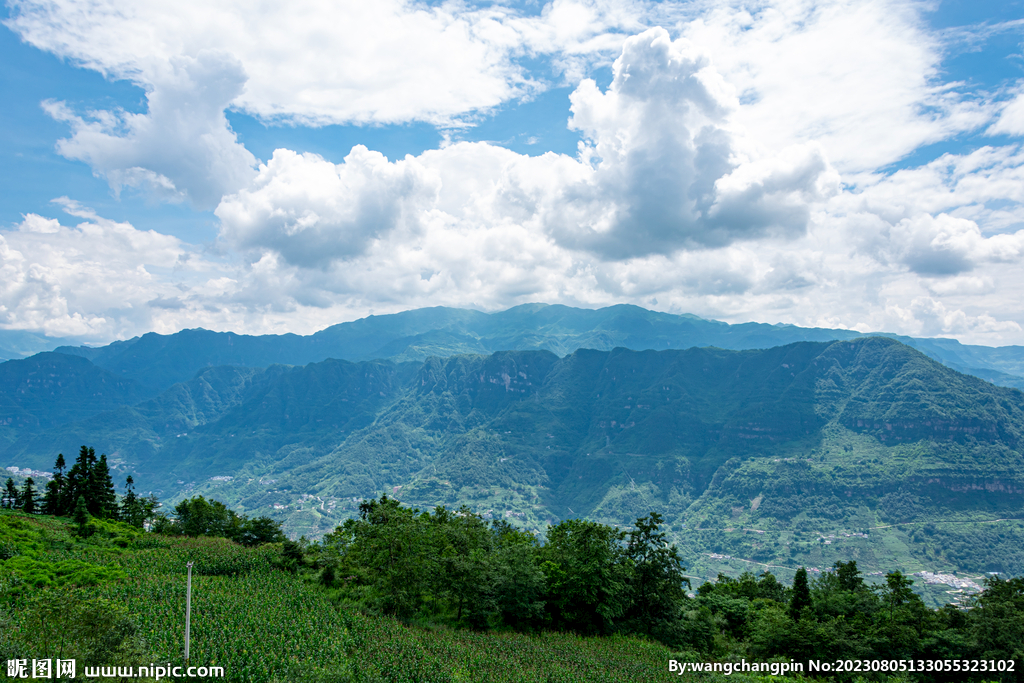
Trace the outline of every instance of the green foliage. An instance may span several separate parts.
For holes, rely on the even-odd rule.
[[[798,621],[802,613],[808,608],[812,607],[812,599],[808,581],[807,571],[805,567],[800,567],[797,571],[795,575],[789,607],[789,615],[792,620]]]
[[[548,540],[541,555],[544,561],[542,567],[546,577],[549,599],[548,608],[553,624],[558,628],[583,633],[607,634],[613,630],[614,625],[625,613],[629,605],[627,591],[630,574],[625,551],[620,542],[625,538],[625,533],[587,520],[568,519],[548,529]]]
[[[673,630],[678,650],[622,634],[590,638],[548,630],[527,634],[506,630],[486,632],[409,625],[392,618],[361,613],[335,604],[339,589],[323,585],[318,574],[349,552],[340,533],[336,545],[295,542],[247,548],[224,538],[154,536],[117,521],[96,520],[97,532],[86,540],[75,537],[65,520],[6,512],[0,513],[0,542],[12,545],[16,552],[0,562],[0,653],[29,658],[75,657],[82,664],[135,665],[151,661],[181,663],[186,561],[194,561],[191,656],[192,664],[225,667],[228,682],[317,681],[488,681],[503,682],[680,680],[667,671],[667,660],[710,662],[861,658],[1015,659],[1021,666],[1024,629],[1024,580],[991,578],[969,609],[928,610],[908,591],[909,579],[893,573],[877,591],[866,586],[854,562],[843,562],[808,584],[814,601],[795,621],[787,613],[791,590],[766,573],[700,585],[695,599],[683,599]],[[404,528],[411,516],[425,523],[420,529],[451,554],[482,526],[498,547],[541,550],[534,540],[505,524],[484,526],[450,512],[425,515],[378,499],[360,522]],[[85,585],[78,581],[32,585],[9,566],[21,557],[45,564],[76,562],[107,572]],[[656,518],[649,515],[630,540],[652,552],[662,548]],[[574,545],[593,556],[600,534],[572,524],[564,532],[569,536],[581,531]],[[695,676],[692,680],[766,683],[767,679],[737,674]],[[992,681],[999,674],[973,675],[918,677],[918,681]],[[287,553],[295,564],[287,571],[278,568]],[[621,543],[627,567],[632,566],[627,544]],[[879,675],[871,680],[908,681]]]
[[[179,534],[192,537],[209,536],[228,538],[247,546],[251,546],[284,541],[280,523],[265,516],[251,519],[244,515],[239,515],[219,501],[205,499],[202,495],[181,501],[174,509],[175,519],[171,520],[163,519],[156,530],[168,534]],[[137,519],[146,517],[145,503],[136,503],[138,509],[135,514]]]
[[[76,530],[79,536],[84,537],[90,535],[89,530],[89,515],[84,495],[80,494],[77,498],[76,504],[74,510],[73,518],[76,525]]]

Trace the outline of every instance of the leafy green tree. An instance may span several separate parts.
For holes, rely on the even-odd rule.
[[[541,626],[544,615],[545,576],[538,564],[539,547],[536,538],[531,534],[517,529],[504,520],[496,520],[492,525],[495,541],[493,572],[495,608],[502,622],[517,630],[531,630]]]
[[[834,565],[834,569],[838,580],[838,586],[840,590],[854,592],[865,590],[867,589],[857,567],[856,561],[852,560],[848,562],[837,561]]]
[[[967,629],[975,644],[975,656],[979,658],[1001,660],[1014,659],[1018,671],[1023,671],[1024,661],[1024,576],[1005,580],[994,575],[985,580],[985,590],[973,600],[972,608],[968,615]]]
[[[487,624],[488,616],[494,612],[492,564],[490,560],[492,535],[483,519],[464,506],[455,514],[443,507],[438,507],[432,515],[427,515],[424,519],[429,525],[426,530],[429,550],[426,569],[431,573],[431,592],[449,604],[454,612],[455,623],[461,623],[464,619],[474,628],[484,628]]]
[[[663,520],[659,513],[653,512],[647,516],[637,519],[635,527],[628,535],[625,554],[631,568],[628,584],[630,605],[626,617],[631,629],[651,636],[655,630],[669,622],[677,620],[691,582],[683,574],[684,568],[676,546],[667,544],[667,534],[658,530]]]
[[[886,584],[879,589],[882,607],[878,614],[879,619],[876,625],[876,633],[882,644],[877,650],[880,656],[905,658],[912,655],[919,647],[922,629],[927,612],[922,601],[912,590],[913,581],[907,578],[899,570],[886,574]]]
[[[608,526],[587,520],[569,519],[549,528],[547,544],[542,549],[542,570],[546,577],[548,592],[547,608],[553,625],[559,628],[585,634],[602,634],[611,632],[617,622],[624,614],[629,602],[628,584],[629,574],[624,558],[625,551],[622,544],[626,534]]]
[[[242,521],[236,513],[230,510],[220,501],[206,499],[201,495],[180,502],[175,506],[174,511],[177,518],[172,527],[171,532],[193,537],[200,536],[216,536],[234,539],[238,537],[241,530]]]
[[[338,561],[338,573],[342,578],[342,590],[351,599],[356,599],[372,609],[401,618],[410,618],[420,610],[429,591],[433,573],[430,563],[432,553],[428,541],[429,515],[404,506],[385,495],[378,500],[363,501],[359,507],[359,518],[346,520],[343,525],[325,537],[324,541]]]
[[[890,620],[894,620],[896,615],[896,610],[916,597],[911,588],[913,581],[907,578],[897,570],[886,574],[886,583],[881,592],[882,597],[887,609]]]
[[[801,566],[795,574],[789,608],[789,615],[794,621],[798,621],[803,613],[807,608],[812,607],[812,599],[809,586],[807,572],[805,567]]]
[[[243,545],[254,546],[270,543],[285,542],[286,538],[281,528],[282,524],[267,516],[263,516],[253,519],[244,518],[239,532],[235,540]]]
[[[29,476],[24,483],[20,498],[21,509],[28,514],[35,514],[37,511],[37,493],[34,487],[34,480]]]

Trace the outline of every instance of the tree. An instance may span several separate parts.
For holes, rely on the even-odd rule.
[[[665,533],[658,531],[663,518],[658,513],[652,512],[648,516],[637,519],[635,527],[628,535],[626,555],[632,566],[629,580],[630,606],[626,617],[633,625],[633,630],[642,631],[651,636],[657,627],[677,618],[686,595],[684,585],[689,588],[691,582],[682,574],[685,570],[676,546],[668,544]]]
[[[94,463],[90,471],[87,485],[89,493],[87,502],[93,515],[102,518],[116,518],[118,511],[115,489],[110,473],[106,454],[101,454],[100,458]]]
[[[14,483],[12,478],[8,478],[2,496],[2,506],[9,509],[15,509],[21,506],[20,495]]]
[[[503,623],[517,630],[527,630],[539,626],[544,614],[545,576],[537,564],[538,544],[536,538],[530,533],[517,529],[504,520],[496,520],[491,524],[494,537],[493,596],[495,608]]]
[[[37,493],[34,487],[34,480],[29,476],[25,481],[21,495],[20,505],[23,511],[29,514],[35,514],[37,510]]]
[[[90,535],[89,515],[84,495],[79,495],[77,499],[74,511],[73,519],[76,525],[78,535],[83,538]]]
[[[895,617],[895,610],[910,601],[915,595],[911,588],[913,580],[907,579],[899,570],[888,573],[886,576],[886,585],[882,590],[882,594],[883,600],[889,609],[889,617],[891,622]]]
[[[236,540],[243,545],[254,546],[270,543],[283,542],[286,538],[281,529],[282,524],[265,515],[254,519],[244,519],[241,526],[241,530]]]
[[[63,491],[61,507],[64,513],[72,512],[76,509],[78,497],[83,497],[90,512],[95,512],[95,507],[91,502],[92,490],[88,483],[92,480],[91,472],[95,462],[95,454],[94,450],[83,445],[75,462],[69,470]]]
[[[860,591],[865,589],[863,578],[861,577],[855,561],[852,560],[848,562],[837,561],[834,565],[835,572],[837,576],[840,590],[855,592]]]
[[[125,486],[126,492],[122,499],[119,514],[120,519],[132,526],[141,529],[144,525],[144,512],[143,507],[139,499],[134,490],[134,480],[129,474],[126,479]]]
[[[381,612],[403,618],[409,618],[421,608],[433,574],[429,565],[430,551],[427,529],[429,514],[420,515],[418,510],[401,506],[400,502],[385,495],[379,500],[364,501],[359,507],[359,518],[349,520],[333,534],[329,542],[342,551],[345,575],[353,577],[354,583],[369,588],[368,602]]]
[[[441,506],[435,509],[434,514],[425,516],[428,548],[427,566],[432,576],[431,587],[434,594],[444,600],[455,612],[454,619],[457,624],[465,620],[474,628],[485,628],[488,616],[494,612],[494,568],[491,559],[493,535],[482,518],[463,506],[456,514]]]
[[[241,521],[236,513],[230,510],[221,502],[214,500],[208,500],[201,496],[197,496],[192,498],[181,501],[174,509],[177,519],[173,526],[173,531],[188,536],[217,536],[235,539],[240,531]]]
[[[792,596],[790,601],[789,612],[790,617],[795,621],[799,620],[801,615],[806,608],[812,607],[812,601],[806,568],[802,566],[797,571],[794,579]]]
[[[628,604],[628,575],[621,543],[626,534],[608,526],[586,520],[568,519],[548,529],[548,542],[542,549],[542,569],[547,580],[548,596],[547,606],[555,627],[586,634],[609,633],[623,615]]]
[[[59,453],[55,462],[53,470],[53,477],[47,482],[43,502],[43,513],[49,515],[63,515],[68,512],[62,505],[66,483],[64,471],[66,464],[63,454]]]

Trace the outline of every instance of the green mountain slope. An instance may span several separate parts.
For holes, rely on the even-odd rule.
[[[145,395],[136,382],[115,376],[84,359],[57,353],[41,353],[24,360],[0,363],[0,443],[13,441],[22,433],[33,433],[137,402]]]
[[[802,342],[760,350],[578,350],[561,358],[545,350],[437,357],[418,362],[328,360],[299,367],[211,368],[151,399],[44,430],[21,434],[2,455],[10,464],[45,469],[58,450],[71,451],[84,442],[110,454],[115,469],[169,500],[202,492],[253,514],[273,514],[294,534],[320,535],[354,512],[360,500],[386,493],[416,506],[462,506],[530,528],[578,515],[621,526],[654,509],[663,515],[693,570],[708,576],[771,564],[781,575],[802,563],[826,568],[836,559],[855,559],[866,569],[1024,572],[1024,511],[1024,461],[1021,454],[1024,395],[953,370],[892,339],[873,337],[840,342]]]

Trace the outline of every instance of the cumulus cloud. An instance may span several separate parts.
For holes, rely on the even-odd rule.
[[[58,220],[30,214],[12,231],[0,235],[0,324],[7,328],[41,330],[50,335],[108,338],[125,329],[147,324],[145,309],[155,289],[171,295],[175,285],[165,279],[167,272],[188,268],[189,253],[177,238],[152,231],[141,231],[128,224],[104,219],[73,201],[63,199],[61,203],[69,214],[86,219],[72,227],[63,226]]]
[[[324,5],[308,0],[253,11],[238,4],[125,0],[22,0],[7,24],[30,43],[114,78],[127,78],[147,89],[147,111],[76,111],[56,101],[47,110],[72,128],[60,152],[89,164],[117,190],[136,186],[167,200],[217,208],[223,258],[209,260],[198,248],[100,217],[69,200],[60,204],[78,225],[33,215],[0,236],[3,277],[0,325],[115,336],[193,326],[253,332],[307,331],[363,315],[439,304],[495,310],[532,300],[591,306],[628,302],[674,312],[690,312],[731,321],[756,320],[920,334],[955,334],[968,341],[1020,341],[1023,300],[1024,151],[1016,144],[995,145],[892,172],[889,166],[920,146],[967,130],[1021,136],[1019,92],[1001,103],[940,79],[944,45],[921,19],[922,5],[878,0],[652,3],[635,0],[555,0],[530,17],[505,4],[383,2]],[[457,143],[392,161],[360,145],[333,158],[282,149],[260,165],[238,142],[222,113],[227,107],[286,124],[430,122],[442,127],[467,125],[501,103],[532,96],[552,74],[574,86],[568,123],[585,138],[579,155],[523,155],[487,143]],[[120,270],[103,292],[90,282],[110,261]],[[613,77],[606,88],[587,78],[595,65],[610,65]],[[545,63],[543,77],[526,69]]]
[[[626,41],[620,57],[615,61],[613,82],[603,94],[592,80],[585,80],[573,94],[570,126],[582,130],[590,143],[581,151],[584,161],[596,164],[589,182],[565,191],[565,215],[557,229],[565,242],[619,258],[691,247],[720,246],[737,239],[758,237],[771,233],[798,235],[806,228],[809,202],[827,197],[839,182],[816,147],[792,150],[774,158],[745,160],[743,144],[728,123],[738,104],[730,86],[722,79],[708,58],[686,40],[672,41],[664,29],[652,29]]]
[[[238,62],[226,54],[203,51],[196,58],[176,57],[156,78],[153,90],[147,95],[148,112],[141,114],[118,111],[95,111],[84,117],[75,114],[62,102],[47,101],[43,106],[51,116],[71,125],[72,137],[58,141],[57,150],[66,157],[86,162],[118,192],[125,187],[143,188],[172,202],[187,198],[199,209],[212,209],[224,194],[235,191],[247,185],[252,176],[256,158],[238,142],[224,115],[224,109],[244,88],[245,74]]]
[[[915,272],[927,276],[942,276],[955,275],[971,270],[981,263],[1019,262],[1024,254],[1024,230],[1011,234],[1001,234],[985,238],[974,221],[953,217],[943,213],[935,217],[925,214],[900,221],[892,230],[890,243],[898,258]]]
[[[239,249],[269,248],[284,256],[289,263],[307,267],[321,267],[329,262],[361,252],[368,241],[387,231],[418,221],[418,210],[427,205],[436,191],[437,180],[429,177],[421,165],[411,159],[390,163],[380,152],[372,152],[363,146],[356,146],[341,164],[336,165],[318,156],[278,149],[268,164],[262,165],[251,186],[225,199],[215,211],[223,224],[222,237]]]
[[[612,260],[697,248],[720,247],[737,240],[773,235],[792,238],[805,231],[812,203],[823,201],[837,190],[838,179],[817,147],[808,144],[760,158],[741,157],[739,136],[727,126],[736,102],[708,59],[685,41],[672,42],[664,29],[652,29],[628,40],[614,66],[614,80],[604,93],[588,79],[572,94],[572,126],[583,130],[588,140],[578,159],[552,154],[530,157],[485,144],[457,144],[394,162],[358,146],[338,165],[318,157],[278,150],[251,187],[226,198],[216,210],[223,223],[223,237],[235,247],[272,249],[294,265],[319,265],[360,252],[369,241],[392,229],[413,233],[436,212],[443,212],[446,221],[477,227],[520,226],[570,249],[587,251]]]

